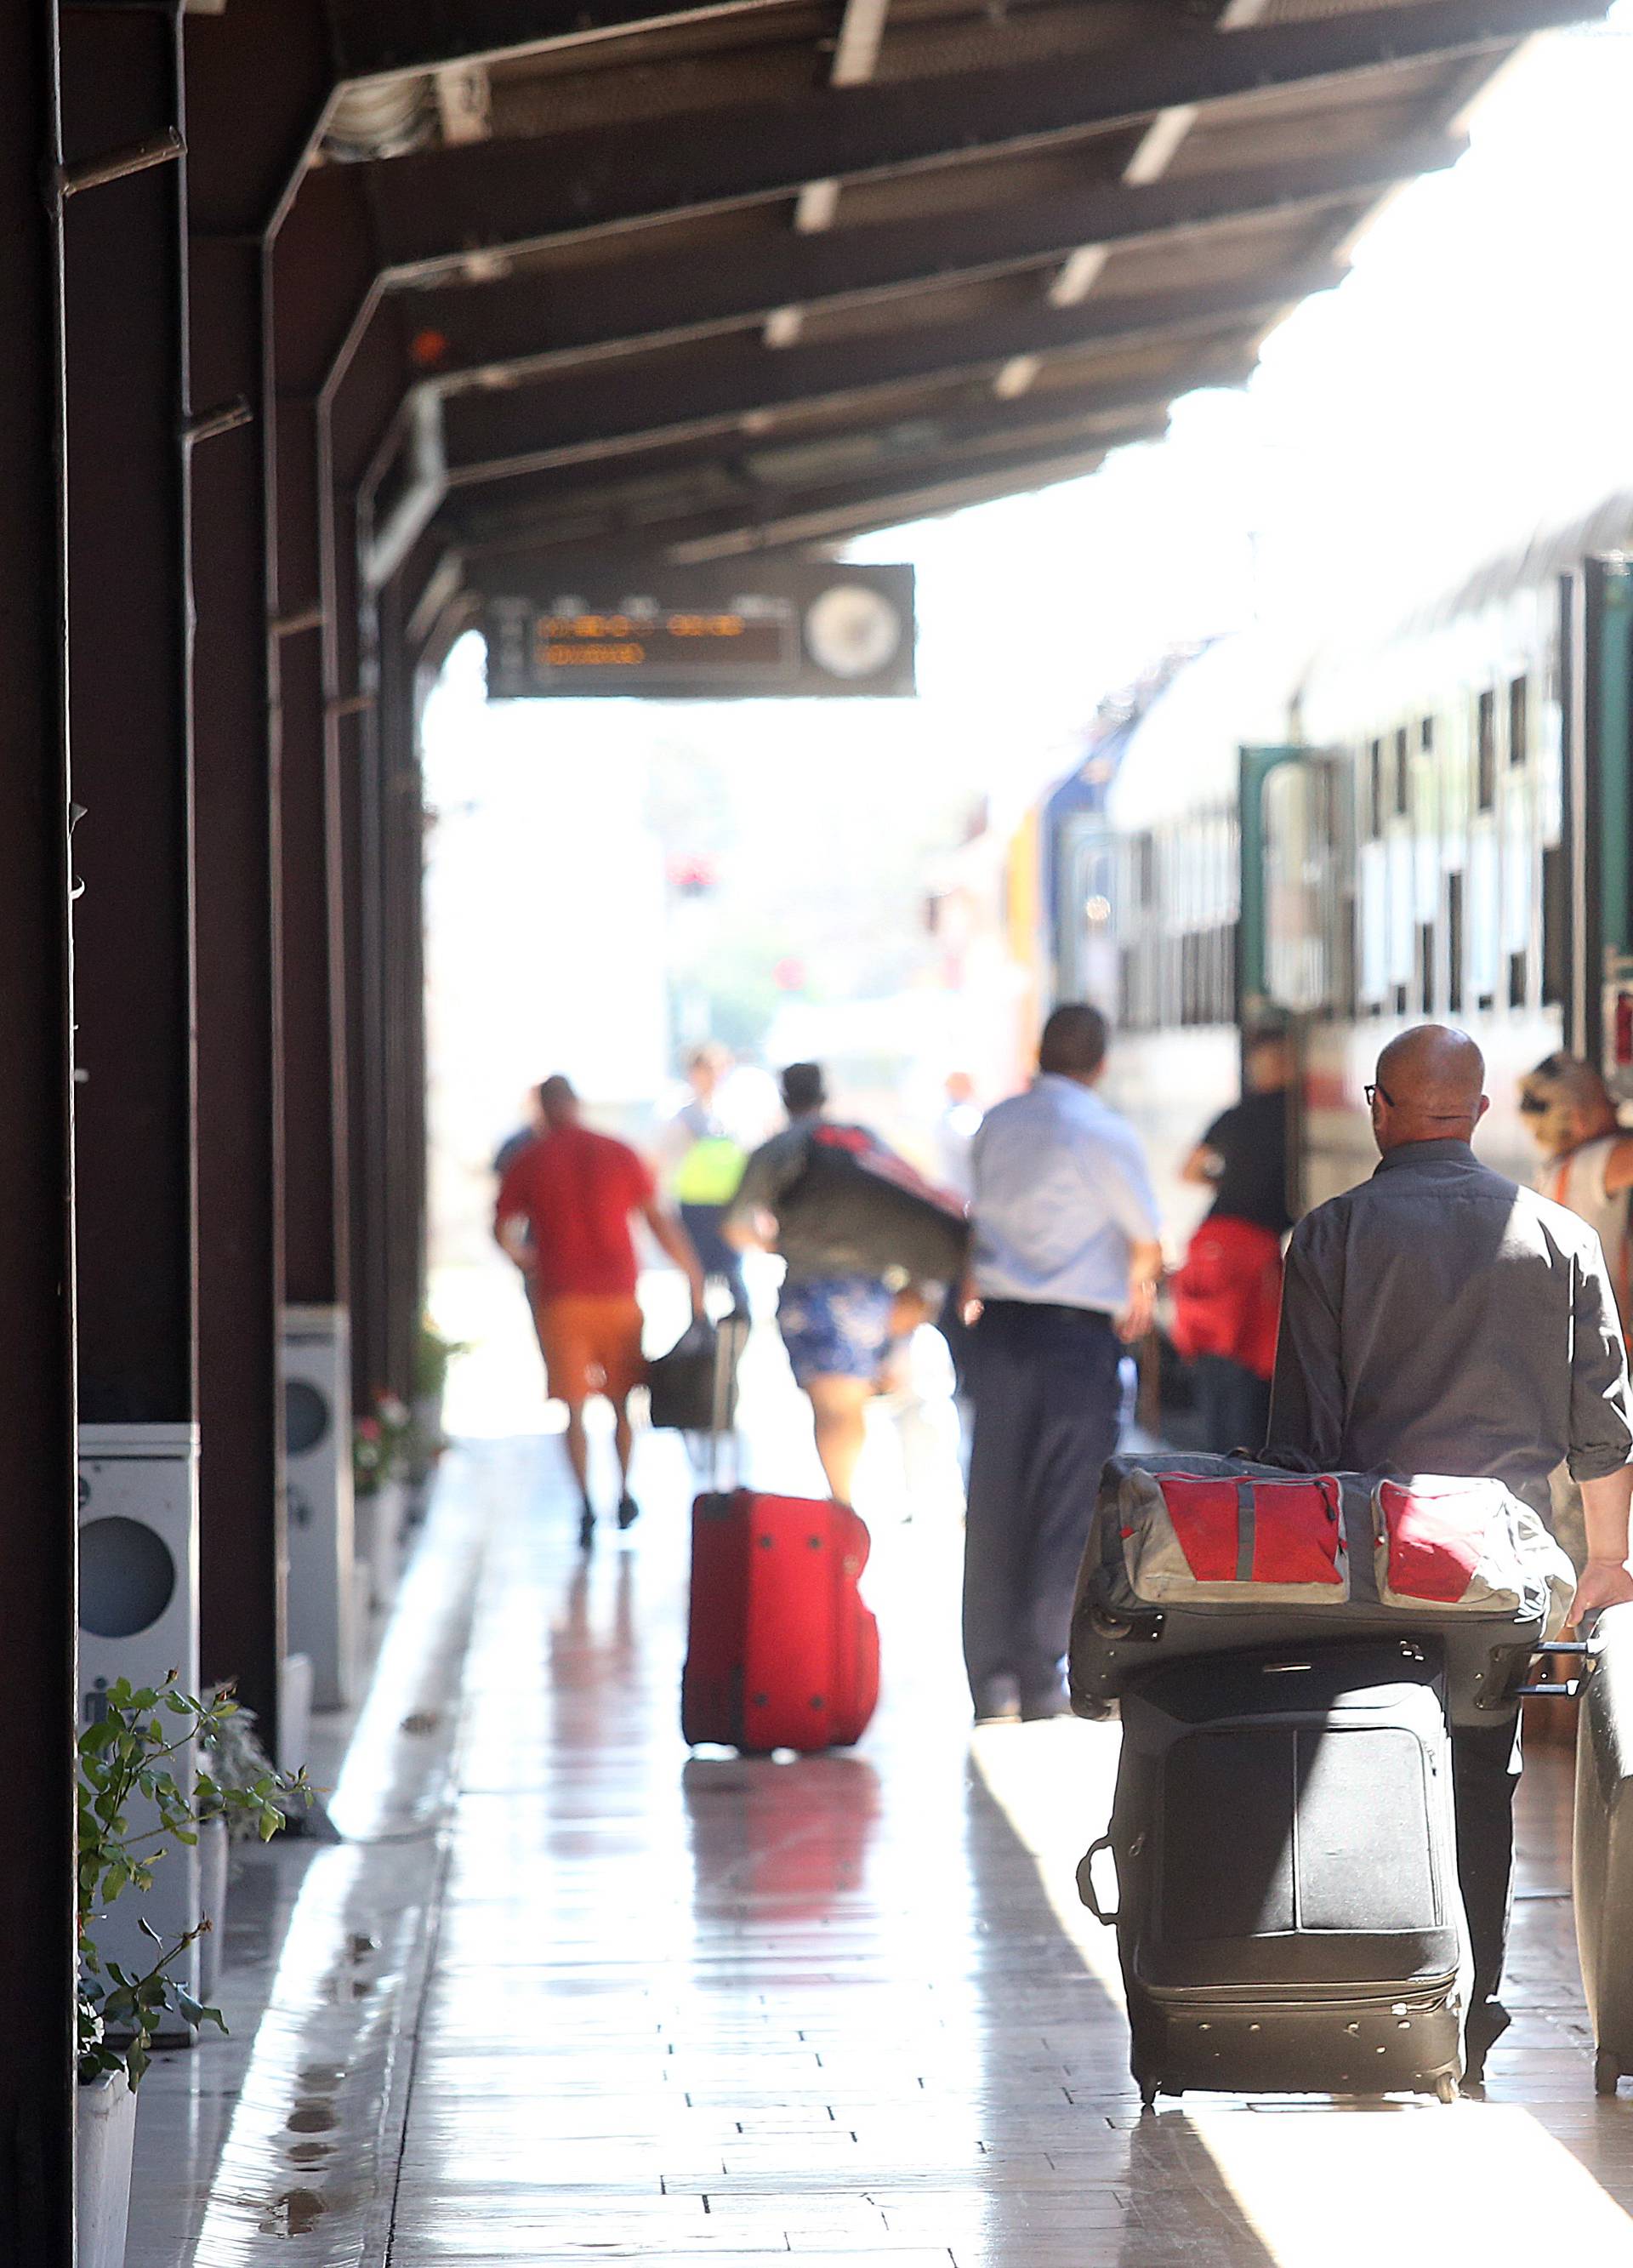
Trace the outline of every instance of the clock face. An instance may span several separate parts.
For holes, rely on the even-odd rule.
[[[805,636],[810,655],[820,666],[836,677],[855,680],[876,674],[890,663],[901,644],[904,630],[900,614],[889,599],[870,585],[839,584],[825,591],[811,604],[805,616]]]

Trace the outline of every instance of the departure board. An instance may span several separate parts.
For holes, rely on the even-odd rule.
[[[497,562],[483,602],[489,699],[606,696],[716,699],[787,695],[901,696],[914,693],[913,569],[769,560],[752,566],[678,567],[548,563],[522,577]]]

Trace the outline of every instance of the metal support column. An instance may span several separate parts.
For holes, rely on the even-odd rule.
[[[338,1707],[355,1697],[361,1620],[355,1546],[349,1334],[344,971],[340,947],[342,917],[339,779],[325,711],[316,402],[309,395],[279,399],[276,622],[283,858],[283,1055],[286,1295],[283,1352],[289,1469],[289,1624],[291,1648],[311,1660],[315,1705]]]
[[[0,1594],[7,1603],[11,1816],[28,1822],[0,1874],[0,1934],[12,1952],[0,1972],[0,2259],[67,2263],[73,2254],[76,1615],[76,1489],[71,1220],[63,338],[59,214],[40,194],[61,162],[55,11],[28,0],[0,0],[0,305],[8,310],[8,351],[0,364],[0,492],[6,499],[6,541],[0,553],[0,910],[5,940],[5,983],[0,986],[0,1405],[11,1505],[0,1528]]]
[[[283,1298],[282,1152],[278,1081],[278,846],[276,775],[269,747],[267,488],[272,445],[265,412],[263,262],[260,239],[195,233],[191,259],[194,388],[202,402],[246,402],[253,420],[199,446],[195,468],[198,910],[200,1024],[201,1395],[205,1445],[202,1479],[202,1647],[206,1675],[233,1678],[276,1754],[285,1653],[285,1522],[280,1355]]]
[[[385,1125],[380,1097],[383,1041],[379,981],[381,929],[379,829],[381,797],[379,734],[373,726],[374,692],[360,689],[356,509],[350,493],[336,492],[327,460],[320,472],[326,523],[326,713],[331,762],[341,792],[342,934],[348,1064],[345,1090],[349,1210],[349,1303],[355,1410],[366,1415],[389,1384],[385,1331]]]
[[[87,1654],[82,1711],[89,1713],[98,1683],[176,1671],[188,1690],[198,1684],[199,1467],[192,731],[189,659],[186,235],[180,6],[137,11],[66,10],[62,28],[69,460],[69,612],[75,796],[85,810],[74,844],[85,890],[76,910],[80,1533]],[[142,1962],[147,1927],[172,1944],[199,1919],[198,1855],[184,1848],[167,1859],[150,1893],[124,1893],[96,1932],[99,1953],[129,1966]],[[130,1551],[140,1534],[167,1564],[167,1594],[180,1602],[155,1663],[148,1616],[126,1616],[137,1579]],[[174,1964],[183,1988],[196,1984],[197,1950],[188,1948]],[[174,1761],[184,1786],[193,1761],[186,1749]]]
[[[183,173],[177,158],[73,195],[64,208],[68,369],[70,609],[75,795],[85,810],[74,843],[85,891],[77,910],[78,1316],[81,1417],[93,1423],[178,1425],[195,1418],[191,724],[188,671]],[[179,28],[166,11],[68,12],[63,32],[63,122],[68,160],[92,159],[177,126],[180,107]]]
[[[425,1198],[424,984],[423,939],[423,821],[418,740],[420,691],[416,659],[405,636],[401,576],[380,596],[378,617],[382,812],[382,968],[384,1049],[382,1101],[386,1125],[386,1361],[394,1389],[411,1399],[419,1320],[424,1307]]]
[[[276,625],[309,610],[316,585],[281,605],[276,532],[268,504],[276,470],[270,249],[301,180],[332,89],[332,49],[327,12],[313,0],[236,0],[229,11],[188,16],[196,382],[202,399],[246,401],[258,423],[208,445],[198,461],[199,745],[203,983],[207,997],[243,996],[236,1029],[207,1033],[200,1082],[209,1137],[204,1161],[206,1394],[232,1410],[232,1447],[215,1474],[222,1493],[237,1490],[237,1519],[205,1543],[205,1634],[212,1663],[238,1669],[245,1696],[270,1715],[290,1702],[276,1744],[283,1761],[298,1760],[300,1680],[282,1678],[289,1660],[283,1363],[285,1259],[281,892],[305,843],[303,809],[287,854],[282,843],[281,711],[286,674],[298,707],[317,624],[279,637]],[[310,772],[298,741],[293,767],[303,786]],[[217,1360],[212,1324],[226,1342]]]
[[[278,405],[277,639],[283,827],[285,1242],[288,1297],[298,1304],[344,1304],[348,1263],[348,1223],[343,1106],[345,1064],[342,976],[335,942],[340,917],[339,787],[325,715],[316,404],[307,399],[284,399]]]

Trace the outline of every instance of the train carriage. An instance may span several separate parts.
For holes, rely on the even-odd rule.
[[[1120,1027],[1108,1090],[1140,1126],[1176,1228],[1197,1210],[1177,1170],[1205,1123],[1236,1095],[1241,1032],[1274,1017],[1293,1031],[1301,1063],[1293,1152],[1300,1209],[1355,1182],[1374,1160],[1361,1091],[1379,1049],[1399,1028],[1430,1017],[1461,1024],[1486,1050],[1493,1107],[1482,1152],[1516,1178],[1530,1178],[1536,1161],[1515,1104],[1519,1075],[1561,1043],[1600,1060],[1616,1093],[1633,1101],[1633,920],[1629,905],[1629,803],[1633,797],[1633,497],[1616,497],[1574,524],[1487,565],[1387,631],[1326,641],[1300,654],[1260,630],[1217,642],[1182,669],[1101,746],[1114,762],[1099,798],[1049,797],[1036,813],[1043,869],[1056,879],[1042,942],[1049,995],[1099,998]]]

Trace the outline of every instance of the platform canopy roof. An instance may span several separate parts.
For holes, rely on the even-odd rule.
[[[1336,282],[1356,228],[1394,186],[1455,160],[1468,100],[1531,32],[1603,12],[1588,0],[706,0],[671,10],[645,0],[334,0],[335,85],[286,229],[293,258],[350,243],[368,273],[329,384],[365,350],[394,373],[361,431],[364,551],[379,580],[412,555],[447,581],[477,556],[606,546],[697,561],[764,548],[832,545],[860,532],[1091,471],[1118,444],[1161,433],[1173,400],[1197,386],[1240,382],[1269,327],[1302,298]]]

